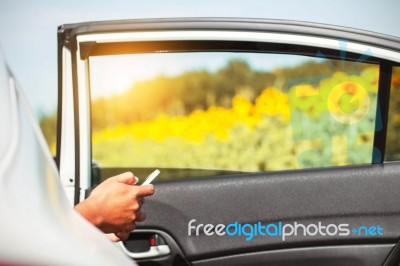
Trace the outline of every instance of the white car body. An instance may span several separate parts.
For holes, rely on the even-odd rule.
[[[4,58],[0,54],[0,119],[1,123],[0,144],[0,212],[1,219],[0,228],[1,241],[0,246],[0,265],[125,265],[132,265],[132,261],[114,244],[107,237],[78,214],[71,206],[61,185],[57,169],[53,159],[36,122],[21,91],[6,64]]]

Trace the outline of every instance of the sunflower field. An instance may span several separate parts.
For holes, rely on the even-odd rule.
[[[351,71],[341,67],[341,62],[330,61],[337,67],[334,71],[323,63],[306,63],[298,67],[277,69],[271,72],[255,72],[246,62],[234,60],[215,73],[200,70],[187,72],[175,77],[159,77],[137,84],[122,94],[92,100],[92,158],[103,168],[128,167],[153,167],[183,169],[220,169],[236,171],[271,171],[370,163],[373,152],[373,139],[375,130],[381,130],[382,124],[377,97],[379,71],[376,66],[361,66]],[[400,67],[393,70],[388,128],[386,159],[400,160],[400,145],[398,135],[400,128]],[[42,118],[41,125],[50,147],[55,148],[55,114]]]
[[[356,75],[349,75],[339,71],[330,77],[321,79],[318,85],[300,84],[293,86],[286,92],[272,86],[264,89],[252,100],[240,93],[233,96],[229,107],[211,106],[204,110],[195,110],[185,115],[170,115],[162,113],[152,119],[120,124],[92,132],[93,156],[102,166],[109,167],[117,166],[122,167],[140,166],[145,167],[164,167],[206,169],[224,169],[246,171],[268,171],[360,163],[367,163],[371,160],[373,135],[375,123],[377,83],[378,75],[377,69],[366,69]]]

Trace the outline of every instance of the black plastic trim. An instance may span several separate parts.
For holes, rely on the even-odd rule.
[[[380,245],[360,245],[338,246],[316,247],[289,249],[239,254],[237,255],[197,261],[192,262],[193,266],[214,266],[227,265],[231,266],[248,265],[288,266],[296,265],[297,266],[322,265],[327,266],[341,266],[345,265],[358,266],[377,266],[382,265],[387,255],[393,247],[393,244],[382,244]]]
[[[74,113],[74,122],[75,156],[75,182],[74,205],[78,204],[80,201],[80,131],[79,102],[78,81],[77,64],[77,60],[76,56],[72,56],[71,60],[72,64],[72,77],[73,91]],[[76,54],[77,49],[76,42],[72,42],[71,45],[71,53],[72,55]]]
[[[396,266],[400,265],[400,242],[398,242],[395,246],[390,253],[388,257],[383,265],[384,266]]]
[[[63,65],[62,54],[63,46],[62,42],[63,36],[59,35],[57,37],[57,44],[58,48],[57,52],[57,56],[58,72],[57,70],[58,78],[58,95],[57,99],[58,103],[57,108],[57,126],[56,133],[57,131],[56,140],[56,153],[55,160],[58,170],[60,169],[60,163],[61,145],[61,141],[62,113],[63,108],[62,99],[62,92],[63,94],[62,86],[63,80],[62,82]]]
[[[310,56],[317,57],[321,52],[325,58],[343,60],[338,50],[322,48],[317,46],[304,46],[289,44],[280,44],[263,42],[245,41],[229,41],[207,40],[184,40],[182,41],[149,41],[131,42],[109,43],[102,43],[86,42],[80,43],[80,56],[82,60],[92,56],[114,55],[140,53],[169,52],[220,52],[241,52],[264,53],[271,53],[288,54]],[[359,54],[355,53],[347,52],[345,60],[355,62],[359,60]],[[380,63],[382,59],[371,56],[362,61],[364,63]]]
[[[392,63],[386,61],[380,64],[379,78],[379,82],[378,89],[379,87],[378,97],[375,120],[374,148],[373,153],[372,159],[372,163],[383,163],[385,155],[386,144],[387,128],[389,112],[389,107],[390,91],[392,75]]]

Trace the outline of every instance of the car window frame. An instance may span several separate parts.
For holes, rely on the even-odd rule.
[[[160,42],[160,33],[166,31],[159,26],[158,32],[155,23],[145,22],[143,28],[138,30],[139,25],[131,26],[135,32],[128,33],[119,31],[114,25],[100,24],[92,24],[88,25],[82,24],[59,28],[59,48],[63,47],[71,51],[71,61],[72,75],[72,83],[74,99],[73,111],[74,117],[74,133],[76,137],[74,141],[75,153],[75,175],[74,179],[75,193],[75,204],[84,198],[84,190],[91,186],[91,143],[90,110],[90,94],[88,76],[89,65],[87,60],[94,46],[98,44],[103,45],[108,40],[99,38],[100,36],[107,37],[110,43],[127,40],[120,37],[124,34],[142,36],[135,42],[144,41],[146,36],[153,36],[155,41]],[[382,123],[382,130],[374,133],[374,146],[380,150],[381,156],[374,151],[372,163],[376,164],[383,163],[385,151],[388,114],[388,106],[390,94],[391,66],[400,62],[400,45],[395,38],[353,30],[347,30],[337,27],[325,27],[326,31],[322,34],[324,27],[313,28],[308,24],[299,24],[297,31],[292,29],[297,25],[290,24],[292,28],[283,29],[281,25],[272,24],[272,26],[265,22],[264,28],[275,27],[271,32],[264,32],[258,29],[260,21],[253,21],[253,25],[246,25],[248,33],[255,36],[288,36],[292,41],[291,45],[303,48],[307,47],[325,49],[339,52],[341,48],[338,41],[344,38],[331,37],[338,33],[343,33],[337,36],[353,36],[350,38],[346,38],[348,54],[360,55],[367,49],[371,49],[375,59],[380,61],[380,72],[379,83],[377,115],[381,115]],[[223,32],[231,35],[234,41],[238,41],[238,33],[243,34],[244,29],[237,31],[225,29],[226,22],[220,24],[210,21],[215,25],[206,29],[200,29],[199,25],[190,31],[190,41],[199,41],[200,32],[211,32],[219,41],[227,41],[227,35],[220,34]],[[366,38],[383,40],[379,45],[368,42],[358,42],[353,40]],[[180,21],[179,26],[174,30],[169,29],[170,33],[180,36],[185,32],[180,28],[185,21]],[[317,45],[309,42],[308,45],[299,46],[298,39],[303,40],[323,41]],[[61,168],[59,145],[57,144],[57,157],[58,164]],[[275,38],[275,43],[284,43],[283,39]],[[109,33],[98,33],[108,27]],[[243,27],[242,21],[238,21],[238,28]],[[59,120],[58,125],[59,132],[62,127]],[[58,136],[57,142],[61,142],[62,136]],[[63,89],[59,81],[59,92]],[[108,38],[111,36],[117,36],[117,38]],[[63,118],[60,113],[59,109],[59,118]],[[320,35],[314,33],[319,30]],[[264,42],[272,42],[268,39]],[[307,36],[307,31],[311,32]],[[68,178],[61,176],[62,179]],[[241,41],[250,41],[246,39]]]

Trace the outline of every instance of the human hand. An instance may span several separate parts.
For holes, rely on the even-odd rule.
[[[135,222],[143,221],[146,216],[140,209],[144,202],[144,197],[149,196],[154,194],[154,185],[137,186],[133,186],[138,180],[132,173],[128,172],[108,179],[103,182],[93,190],[89,197],[75,207],[78,212],[82,214],[87,220],[96,226],[105,233],[115,233],[115,236],[121,240],[126,239],[131,231],[136,227]]]
[[[131,232],[131,231],[135,229],[135,225],[134,228],[132,230],[128,231],[122,231],[122,232],[106,234],[109,239],[114,242],[124,241],[128,239]],[[140,222],[145,220],[146,216],[147,215],[143,212],[141,212],[140,218],[136,220],[136,222]],[[140,198],[141,203],[141,207],[142,206],[145,200],[144,198]]]

